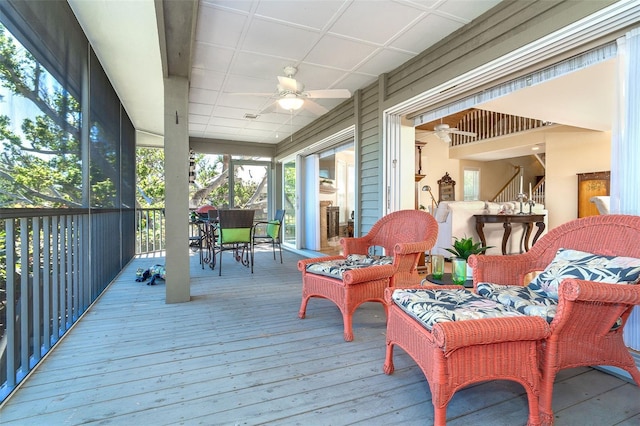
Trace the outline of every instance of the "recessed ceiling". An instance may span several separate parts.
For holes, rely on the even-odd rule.
[[[258,114],[272,100],[264,97],[232,95],[238,92],[276,92],[277,76],[282,75],[284,66],[292,65],[298,68],[296,78],[308,89],[348,89],[352,93],[375,82],[379,75],[394,69],[496,5],[500,0],[320,0],[290,1],[270,0],[236,1],[199,0],[189,97],[189,134],[196,137],[267,143],[276,143],[315,120],[318,116],[303,108],[293,113],[279,110],[250,119],[245,118],[245,114]],[[155,20],[154,0],[120,1],[98,1],[68,0],[71,5],[140,134],[159,135],[163,133],[163,85],[158,36]],[[328,109],[335,108],[343,99],[318,99],[318,103]]]
[[[316,115],[304,109],[292,113],[279,110],[266,114],[259,114],[273,99],[263,97],[233,95],[240,92],[276,92],[277,78],[288,64],[298,67],[296,79],[305,84],[306,89],[347,89],[353,92],[375,82],[380,74],[394,69],[497,4],[498,0],[453,0],[439,1],[385,0],[375,1],[327,0],[283,1],[278,0],[230,1],[199,0],[189,99],[189,134],[196,137],[267,143],[277,143],[316,119]],[[145,145],[163,145],[163,81],[154,0],[98,2],[94,1],[68,0],[138,131],[138,143]],[[574,126],[604,130],[609,129],[613,89],[614,62],[610,61],[478,106],[483,109],[530,117]],[[318,103],[329,109],[338,105],[342,99],[318,99]]]

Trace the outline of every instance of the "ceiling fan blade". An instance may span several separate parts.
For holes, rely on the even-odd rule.
[[[350,91],[346,89],[325,89],[323,90],[309,90],[302,93],[302,96],[309,98],[315,98],[319,99],[324,98],[343,98],[347,99],[351,97]]]
[[[249,93],[226,93],[233,96],[241,95],[246,96],[250,96],[269,97],[273,97],[277,96],[277,93],[267,93],[263,92],[257,93],[251,93],[247,92]]]
[[[311,112],[317,115],[322,115],[328,112],[328,109],[327,109],[323,106],[311,100],[307,99],[305,99],[303,107],[310,111]]]
[[[283,76],[278,76],[279,85],[279,89],[283,91],[288,91],[294,93],[299,92],[303,90],[303,85],[292,78]]]
[[[472,132],[462,131],[455,129],[451,129],[451,131],[449,132],[454,133],[459,135],[475,137],[478,135],[476,133]]]

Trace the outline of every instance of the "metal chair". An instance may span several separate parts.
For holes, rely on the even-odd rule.
[[[191,234],[188,239],[191,250],[199,252],[199,262],[204,270],[205,258],[203,251],[203,247],[205,243],[205,235],[203,229],[203,224],[199,221],[194,221],[196,222],[191,222],[191,226],[196,227],[190,231]]]
[[[202,230],[203,228],[203,253],[206,249],[206,255],[203,256],[203,264],[208,264],[211,269],[214,269],[216,264],[215,249],[215,245],[217,236],[218,214],[217,208],[213,208],[206,211],[207,218],[203,220]]]
[[[274,219],[270,221],[262,221],[256,222],[254,226],[253,245],[265,243],[271,243],[272,247],[274,260],[276,259],[275,250],[277,244],[279,250],[281,263],[283,264],[281,243],[282,241],[282,232],[285,210],[281,209],[276,211]]]
[[[188,239],[191,250],[199,252],[199,260],[203,270],[205,265],[209,263],[209,257],[205,253],[205,249],[209,251],[211,244],[209,222],[208,218],[212,212],[217,212],[217,210],[207,210],[203,211],[196,211],[192,212],[190,223],[191,228],[189,237]]]
[[[219,252],[219,275],[221,275],[222,261],[222,253],[225,251],[233,251],[235,260],[250,268],[253,274],[253,262],[254,258],[252,241],[255,210],[239,209],[222,209],[218,211],[218,221],[215,250]]]

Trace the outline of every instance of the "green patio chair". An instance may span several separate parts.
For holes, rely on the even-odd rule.
[[[274,260],[276,259],[275,249],[277,245],[279,251],[281,264],[283,262],[281,245],[282,239],[282,231],[285,214],[285,210],[281,209],[276,211],[274,219],[270,221],[262,221],[256,222],[254,226],[253,244],[254,248],[257,244],[271,243]]]
[[[232,251],[234,255],[235,260],[250,268],[253,274],[253,261],[254,259],[252,241],[255,210],[241,209],[219,209],[218,214],[217,241],[215,249],[219,254],[219,275],[221,275],[222,263],[222,253],[225,251]]]

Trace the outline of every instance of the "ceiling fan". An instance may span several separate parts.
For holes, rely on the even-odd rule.
[[[278,81],[276,93],[236,93],[236,95],[245,95],[262,96],[274,98],[276,100],[260,112],[261,114],[275,111],[277,106],[289,111],[297,110],[304,107],[317,115],[321,115],[329,111],[325,107],[311,100],[312,99],[342,98],[346,99],[351,97],[350,91],[346,89],[305,90],[304,85],[293,78],[297,72],[297,68],[293,66],[288,66],[284,68],[284,76],[278,76]]]
[[[447,143],[451,142],[450,134],[456,134],[473,137],[477,137],[477,134],[473,132],[462,131],[456,128],[451,128],[448,124],[444,123],[440,123],[435,126],[433,131],[421,132],[416,137],[417,140],[421,140],[421,136],[427,134],[435,134],[439,138]]]

